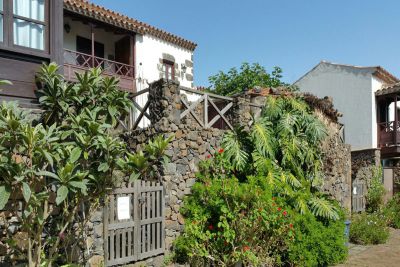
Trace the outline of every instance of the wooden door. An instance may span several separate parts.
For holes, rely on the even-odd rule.
[[[129,65],[131,65],[130,61],[131,55],[131,46],[130,37],[128,36],[126,36],[124,37],[115,43],[115,61]]]

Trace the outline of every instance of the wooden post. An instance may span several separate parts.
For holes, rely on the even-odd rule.
[[[205,128],[209,128],[208,125],[209,125],[208,120],[208,96],[206,93],[204,96],[204,124]]]
[[[92,67],[95,67],[95,44],[94,37],[95,39],[94,29],[94,25],[92,24],[90,24],[91,30],[91,49],[92,63]]]
[[[395,95],[394,99],[395,103],[394,108],[395,115],[394,119],[395,117],[394,126],[394,144],[397,145],[397,131],[398,123],[397,106],[397,95]]]

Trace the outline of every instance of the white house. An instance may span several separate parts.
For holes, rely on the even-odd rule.
[[[351,144],[353,150],[360,150],[378,147],[377,112],[375,93],[385,85],[399,82],[399,80],[380,66],[367,67],[339,64],[323,61],[313,68],[294,83],[302,92],[309,92],[319,97],[329,96],[333,98],[334,106],[344,115],[339,121],[345,125],[345,142]]]

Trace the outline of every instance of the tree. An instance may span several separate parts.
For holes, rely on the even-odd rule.
[[[13,214],[21,224],[21,230],[28,234],[28,253],[20,251],[20,255],[26,255],[30,266],[57,265],[70,262],[69,251],[83,240],[84,226],[91,211],[97,209],[106,195],[119,182],[124,182],[129,174],[133,180],[138,177],[137,173],[149,177],[150,168],[142,169],[150,164],[139,165],[131,161],[144,153],[129,154],[124,141],[116,134],[119,120],[123,120],[132,104],[126,93],[119,91],[116,79],[102,76],[98,68],[82,74],[77,74],[78,82],[74,84],[67,83],[57,71],[58,67],[54,64],[42,67],[38,75],[39,79],[42,84],[40,103],[44,110],[40,118],[31,116],[29,112],[17,107],[15,103],[3,103],[0,107],[0,200],[0,210],[7,206],[13,208]],[[158,137],[146,147],[146,160],[159,161],[169,140]],[[21,208],[21,200],[18,196],[23,196]]]
[[[209,77],[209,81],[211,85],[212,90],[217,94],[222,95],[233,95],[255,87],[255,86],[266,87],[277,87],[285,84],[281,81],[282,75],[282,70],[278,67],[274,67],[274,70],[269,74],[264,67],[257,63],[250,64],[248,63],[243,63],[240,68],[240,70],[234,67],[230,69],[227,73],[221,71],[217,74]]]
[[[327,130],[321,121],[313,115],[310,109],[300,96],[283,94],[279,96],[268,96],[261,118],[252,125],[250,132],[246,132],[242,127],[226,134],[223,140],[224,154],[228,161],[232,163],[232,169],[236,176],[245,178],[249,175],[263,176],[278,195],[285,197],[292,206],[302,213],[312,212],[316,216],[331,219],[338,219],[338,213],[336,208],[319,189],[323,181],[323,175],[321,169],[322,164],[320,146],[327,134]]]

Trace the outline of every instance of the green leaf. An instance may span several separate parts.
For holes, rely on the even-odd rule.
[[[71,154],[69,160],[71,163],[75,163],[80,157],[82,152],[81,148],[77,147],[75,148],[71,151]]]
[[[0,187],[0,210],[4,209],[4,208],[8,201],[11,193],[11,188],[7,185],[3,185],[1,186]]]
[[[68,194],[68,190],[69,191],[67,187],[63,185],[57,190],[56,204],[58,205],[63,202],[66,198]]]
[[[138,179],[139,179],[140,175],[140,173],[132,173],[130,176],[129,181],[132,182]]]
[[[53,160],[52,155],[48,152],[44,150],[43,153],[49,163],[52,168],[54,163]]]
[[[30,196],[31,198],[31,192],[32,194],[30,187],[27,183],[23,182],[22,185],[22,190],[23,196],[26,202],[29,202]]]
[[[104,162],[100,164],[98,168],[98,171],[101,172],[105,172],[109,169],[109,165],[106,163]]]
[[[59,177],[54,173],[47,171],[40,171],[35,173],[37,174],[35,175],[42,176],[46,176],[59,180]]]
[[[81,191],[85,196],[87,193],[87,187],[85,182],[81,181],[73,181],[68,184],[72,185],[70,186],[81,189]]]

